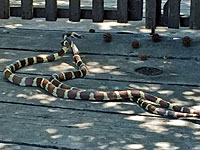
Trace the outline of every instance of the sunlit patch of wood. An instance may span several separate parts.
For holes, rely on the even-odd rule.
[[[58,65],[54,65],[50,67],[49,66],[49,70],[55,72],[63,72],[67,71],[74,70],[74,67],[66,63],[62,63]]]
[[[170,90],[159,90],[157,93],[165,95],[169,95],[167,96],[174,94],[174,91]]]
[[[53,112],[54,113],[59,111],[56,109],[48,109],[49,112]]]
[[[90,73],[105,73],[106,71],[104,69],[95,67],[88,66],[87,68],[88,68]]]
[[[117,76],[122,75],[124,76],[127,75],[126,73],[119,71],[111,71],[110,74],[115,75],[119,75]]]
[[[189,124],[190,123],[183,120],[170,120],[167,124],[171,126],[188,126]]]
[[[129,87],[134,88],[132,89],[143,90],[151,92],[154,92],[160,90],[161,86],[159,85],[146,85],[148,84],[143,85],[139,85],[131,83],[130,85],[129,83]]]
[[[117,66],[107,65],[106,65],[101,68],[108,70],[113,70],[119,68]]]
[[[185,96],[183,97],[189,100],[194,100],[198,102],[200,101],[200,95],[198,96]]]
[[[80,129],[87,129],[93,126],[93,123],[88,123],[90,122],[86,123],[88,122],[84,123],[80,123],[72,125],[72,126],[76,127]]]
[[[63,135],[59,134],[57,135],[52,135],[51,138],[53,139],[57,139],[63,137]]]
[[[38,69],[31,67],[26,67],[28,68],[23,68],[24,71],[36,71]]]
[[[17,94],[16,97],[20,98],[24,98],[30,100],[38,100],[41,102],[39,103],[46,104],[47,104],[51,102],[56,101],[57,98],[55,97],[44,94],[38,94],[40,93],[32,95],[22,94]]]
[[[186,95],[194,95],[195,93],[191,91],[184,91],[183,94]]]
[[[195,131],[193,134],[197,136],[200,136],[200,131]]]
[[[200,111],[200,102],[199,105],[195,106],[192,106],[193,109],[198,110]]]
[[[130,63],[135,64],[144,64],[145,62],[146,61],[136,60],[131,60],[127,62],[129,63],[132,64]]]
[[[97,62],[87,62],[87,64],[86,62],[87,66],[96,66],[100,64]]]
[[[18,145],[11,144],[1,143],[0,143],[0,149],[3,150],[11,150],[12,149],[19,150],[22,148]]]
[[[176,98],[171,98],[170,101],[171,102],[175,105],[185,106],[189,106],[191,102],[192,101],[184,101],[180,99]]]
[[[46,129],[46,132],[50,134],[54,134],[57,133],[58,130],[53,128],[50,128]]]
[[[146,121],[138,126],[143,129],[144,129],[149,132],[160,133],[160,134],[163,133],[163,134],[167,132],[169,132],[167,131],[170,130],[163,125],[167,123],[162,121],[164,120],[160,121],[162,120],[158,120],[152,119],[154,120],[147,119],[149,120],[144,120]]]
[[[192,89],[193,92],[200,93],[200,89],[198,88],[194,89]]]
[[[196,145],[192,148],[195,150],[199,150],[200,149],[200,145]],[[199,139],[199,138],[198,137],[198,139]]]
[[[0,63],[10,62],[11,60],[12,59],[1,58],[0,61]]]
[[[145,147],[141,144],[128,144],[124,146],[123,149],[132,150],[139,150],[144,148]]]
[[[124,110],[122,111],[118,111],[119,113],[126,114],[134,114],[136,112],[132,110]]]
[[[53,139],[57,139],[63,137],[63,135],[59,134],[55,134],[59,131],[57,129],[51,128],[47,128],[45,131],[52,136],[49,136]]]
[[[154,149],[159,150],[161,149],[164,150],[174,149],[175,150],[180,148],[173,145],[170,144],[172,143],[166,142],[158,142],[156,143],[155,144],[156,148]]]
[[[21,24],[11,24],[9,25],[5,25],[4,27],[8,28],[13,29],[24,26]]]
[[[100,30],[110,30],[114,28],[115,27],[121,27],[119,26],[124,27],[126,27],[132,25],[129,23],[118,23],[114,21],[105,21],[102,23],[95,23],[93,24],[97,25]]]
[[[127,120],[135,121],[144,122],[146,118],[147,117],[142,116],[129,116],[124,118]]]
[[[176,40],[180,40],[180,38],[178,37],[174,37],[171,39]]]
[[[106,102],[108,103],[104,103],[103,106],[105,108],[109,108],[122,109],[122,107],[120,105],[123,103],[113,102]]]

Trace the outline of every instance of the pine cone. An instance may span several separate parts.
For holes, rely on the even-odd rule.
[[[186,36],[183,38],[182,37],[182,42],[183,46],[188,47],[191,45],[191,41],[192,41],[190,37]]]
[[[90,29],[89,32],[91,33],[95,33],[95,30],[94,29]]]
[[[106,33],[103,35],[104,41],[108,42],[111,42],[112,40],[112,35],[110,33]]]
[[[155,42],[160,42],[161,40],[161,39],[159,34],[156,34],[152,35],[152,41]]]
[[[147,58],[147,55],[141,55],[139,56],[140,60],[144,61],[147,60],[148,56]]]
[[[135,48],[139,48],[140,45],[138,41],[136,40],[135,39],[132,43],[132,47]]]

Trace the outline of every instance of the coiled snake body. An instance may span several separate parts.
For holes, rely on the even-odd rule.
[[[128,100],[135,103],[146,111],[150,113],[156,114],[162,116],[173,118],[186,117],[200,117],[200,110],[196,110],[189,108],[174,105],[162,99],[152,95],[145,93],[141,91],[130,90],[118,91],[107,92],[101,91],[92,91],[84,90],[69,86],[61,82],[63,81],[78,78],[82,78],[87,74],[87,70],[86,66],[82,61],[77,46],[68,38],[69,34],[65,34],[64,39],[62,43],[62,49],[58,52],[52,55],[49,55],[45,57],[38,56],[34,57],[25,58],[21,60],[18,60],[12,64],[6,66],[3,70],[3,76],[11,82],[18,85],[23,86],[35,86],[40,87],[44,89],[49,93],[57,97],[70,99],[85,100],[100,100],[104,101],[115,100]],[[69,71],[65,72],[61,72],[57,74],[52,75],[49,80],[45,78],[41,77],[21,77],[13,73],[23,67],[39,63],[51,62],[60,59],[71,47],[72,52],[75,63],[79,70],[69,72]],[[80,39],[81,37],[74,33],[70,35]]]

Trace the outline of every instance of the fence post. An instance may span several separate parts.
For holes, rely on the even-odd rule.
[[[69,19],[70,21],[79,22],[81,17],[80,1],[81,0],[69,0]]]
[[[193,29],[200,29],[200,0],[191,0],[190,16],[190,28]]]
[[[162,1],[163,0],[156,0],[156,25],[160,23],[161,19],[160,21],[161,17],[161,11],[162,7],[161,9]]]
[[[146,22],[145,24],[146,28],[155,28],[156,26],[156,12],[157,4],[156,0],[147,0],[146,3]]]
[[[169,1],[168,4],[168,27],[170,28],[174,28],[178,29],[179,28],[180,20],[180,0],[167,0]]]
[[[33,17],[33,0],[21,0],[21,18],[24,19],[32,19]]]
[[[120,23],[127,23],[128,21],[128,0],[117,0],[117,21]]]
[[[45,0],[45,6],[46,20],[49,21],[56,21],[57,19],[57,0]]]
[[[93,0],[92,3],[92,16],[93,22],[103,22],[104,18],[104,0]]]
[[[128,19],[131,20],[135,21],[142,20],[143,14],[143,0],[128,0]]]
[[[0,19],[8,19],[10,16],[10,7],[9,0],[0,0]]]

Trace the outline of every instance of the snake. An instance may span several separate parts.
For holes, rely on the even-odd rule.
[[[179,106],[169,102],[163,99],[142,91],[129,89],[131,90],[104,91],[98,91],[82,89],[75,87],[70,86],[62,82],[68,80],[85,77],[88,72],[87,66],[85,64],[82,60],[80,54],[79,50],[75,43],[71,39],[70,37],[79,38],[83,38],[85,37],[74,32],[73,32],[63,34],[63,41],[61,42],[62,48],[57,52],[53,54],[42,57],[41,55],[25,58],[18,60],[13,63],[6,66],[3,70],[3,74],[5,78],[12,83],[17,85],[22,86],[28,87],[29,86],[42,88],[50,94],[56,97],[69,99],[80,100],[103,101],[129,101],[134,103],[145,111],[154,114],[164,117],[170,118],[191,117],[200,117],[200,110],[195,109],[188,107]],[[73,71],[66,71],[52,74],[49,79],[42,77],[22,77],[16,74],[15,72],[20,69],[24,67],[40,63],[46,63],[55,61],[62,58],[71,48],[73,59],[77,69]]]

